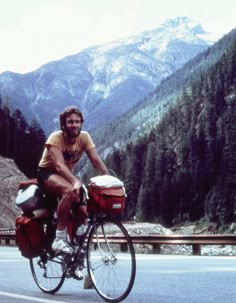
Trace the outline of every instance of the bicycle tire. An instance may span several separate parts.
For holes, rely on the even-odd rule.
[[[64,268],[64,261],[62,256],[52,256],[49,254],[45,252],[41,256],[33,258],[30,259],[30,266],[32,275],[36,284],[43,292],[52,294],[57,292],[62,286],[64,282],[66,275]]]
[[[87,263],[88,273],[94,287],[99,295],[107,302],[119,302],[125,299],[129,294],[134,284],[136,272],[136,264],[134,248],[129,235],[122,223],[118,221],[110,219],[104,219],[98,223],[91,229],[88,239],[87,252]],[[122,237],[125,243],[121,244],[113,241],[107,236],[112,235],[118,235]],[[124,244],[126,249],[124,252]]]

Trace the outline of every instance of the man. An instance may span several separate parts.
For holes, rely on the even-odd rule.
[[[43,186],[46,191],[61,198],[57,207],[57,224],[56,237],[52,245],[52,249],[57,252],[61,252],[69,254],[73,254],[73,249],[66,240],[66,230],[72,207],[77,203],[80,203],[79,195],[81,187],[81,181],[73,173],[73,169],[80,159],[84,151],[99,174],[108,174],[108,171],[105,165],[98,155],[96,150],[95,145],[90,136],[87,132],[81,130],[84,121],[82,113],[77,108],[71,107],[65,109],[60,115],[60,121],[61,131],[53,132],[47,139],[42,157],[39,163],[38,176],[39,183]]]

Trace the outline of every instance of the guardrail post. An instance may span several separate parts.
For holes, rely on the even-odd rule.
[[[121,251],[123,252],[127,252],[128,249],[127,244],[128,243],[121,243],[120,248],[121,246]]]
[[[159,244],[153,244],[153,254],[160,254],[161,252],[161,245]]]
[[[192,248],[193,255],[201,255],[201,245],[199,244],[194,244],[193,243]]]

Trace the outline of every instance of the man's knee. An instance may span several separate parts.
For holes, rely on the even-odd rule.
[[[78,196],[76,193],[71,190],[65,190],[62,194],[62,198],[66,199],[67,200],[72,203],[73,202],[77,201],[79,197]]]

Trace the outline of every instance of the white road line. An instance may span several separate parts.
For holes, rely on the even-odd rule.
[[[175,260],[183,259],[185,260],[190,259],[188,260],[195,259],[203,259],[203,257],[206,259],[212,260],[214,259],[223,260],[236,259],[236,256],[203,256],[185,255],[170,255],[152,254],[136,254],[136,260],[144,260],[148,261],[159,260],[170,260],[168,259]]]
[[[4,260],[0,260],[0,263],[11,262],[25,262],[29,260],[17,259],[2,259]]]
[[[67,303],[69,302],[55,300],[39,298],[28,296],[17,294],[15,294],[7,292],[0,291],[0,296],[5,296],[18,299],[22,299],[32,301],[44,303]]]
[[[13,255],[20,256],[20,253],[16,251],[10,252],[12,251],[0,251],[0,255]],[[2,249],[1,245],[0,248]]]

